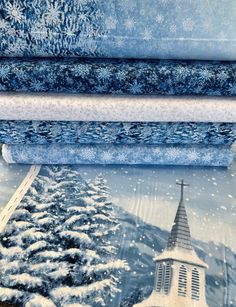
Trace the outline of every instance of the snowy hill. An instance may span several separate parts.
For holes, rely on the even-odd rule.
[[[131,214],[119,207],[115,207],[115,211],[121,224],[121,230],[119,234],[121,245],[118,255],[128,262],[130,267],[130,272],[124,274],[123,278],[124,282],[124,287],[122,293],[118,301],[121,307],[128,307],[135,303],[142,301],[144,297],[148,297],[152,290],[154,279],[155,265],[153,261],[153,257],[160,252],[165,247],[169,233],[149,224],[145,223],[134,215]],[[194,241],[194,246],[200,258],[206,262],[209,266],[206,277],[207,285],[206,291],[207,297],[207,301],[210,307],[236,307],[236,254],[231,250],[223,245],[217,245],[212,242],[206,243],[198,241]]]
[[[145,223],[135,216],[110,202],[111,191],[107,188],[108,183],[99,175],[94,181],[85,181],[77,170],[66,166],[60,167],[53,166],[43,168],[12,217],[5,231],[0,237],[0,301],[21,306],[31,307],[35,306],[42,307],[90,306],[95,307],[130,307],[149,295],[152,289],[155,267],[153,260],[154,255],[165,248],[168,232]],[[236,306],[236,255],[229,249],[222,245],[218,246],[213,243],[194,242],[198,254],[209,266],[207,273],[207,299],[210,307],[231,307]]]

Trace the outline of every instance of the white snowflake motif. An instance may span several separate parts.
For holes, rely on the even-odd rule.
[[[229,94],[235,95],[236,93],[236,84],[232,84],[229,91],[231,93]]]
[[[80,76],[83,77],[87,76],[90,72],[89,66],[87,65],[78,65],[74,67],[73,70],[73,71],[75,74]]]
[[[143,160],[145,163],[151,163],[153,160],[151,156],[150,155],[146,155]]]
[[[122,47],[124,45],[124,41],[123,38],[119,37],[120,38],[116,39],[115,43],[118,48]]]
[[[208,153],[205,154],[205,156],[204,154],[202,158],[204,162],[210,162],[212,159],[213,158],[212,154]]]
[[[212,73],[207,69],[203,69],[200,73],[200,78],[204,81],[208,80],[212,77]]]
[[[105,21],[106,28],[109,30],[111,30],[116,29],[117,21],[118,20],[116,20],[112,17],[108,17]]]
[[[122,162],[126,161],[127,158],[125,154],[124,153],[120,153],[119,155],[118,153],[117,160],[121,162]]]
[[[47,23],[55,25],[59,23],[60,21],[60,17],[62,13],[59,8],[59,7],[55,2],[54,4],[50,4],[46,13],[45,14],[45,18],[47,22]]]
[[[46,89],[45,86],[45,84],[43,82],[37,81],[36,80],[32,82],[31,81],[30,88],[36,91],[41,91]]]
[[[191,152],[187,154],[188,160],[192,161],[196,161],[199,157],[198,153],[194,150],[192,151]]]
[[[116,78],[121,81],[126,79],[127,75],[126,76],[126,71],[120,71],[116,74]]]
[[[107,68],[100,68],[98,71],[98,78],[102,80],[106,80],[110,78],[111,76],[111,71]]]
[[[217,75],[217,79],[218,79],[223,82],[227,80],[228,78],[228,74],[226,72],[222,71],[218,74]]]
[[[0,77],[2,80],[7,79],[8,79],[8,76],[10,72],[10,68],[8,66],[4,65],[2,66],[0,66]]]
[[[80,156],[84,159],[90,160],[90,161],[94,159],[96,155],[96,150],[95,150],[91,148],[85,148],[81,150]]]
[[[130,30],[134,29],[135,25],[135,20],[134,22],[133,18],[130,18],[126,19],[126,20],[124,24],[125,27],[129,30]]]
[[[190,32],[192,31],[194,27],[194,23],[191,18],[186,18],[183,22],[183,27],[185,31],[189,31]]]
[[[155,19],[159,24],[162,24],[164,20],[164,19],[163,15],[159,14],[158,14]]]
[[[161,149],[160,148],[157,148],[153,149],[153,154],[156,155],[160,155],[161,153]]]
[[[6,20],[1,19],[0,22],[0,30],[3,31],[7,29],[8,27],[9,29],[9,25],[6,21]]]
[[[176,33],[177,29],[176,24],[175,26],[174,24],[170,26],[170,32],[172,33]]]
[[[14,3],[13,4],[8,1],[8,2],[5,7],[6,14],[6,18],[13,22],[17,22],[20,23],[24,19],[23,12],[23,8],[17,3],[16,2]]]
[[[151,30],[146,28],[145,30],[144,28],[143,36],[144,40],[148,41],[151,40],[152,36],[152,31]]]
[[[134,84],[133,84],[129,87],[129,91],[134,94],[141,94],[142,92],[142,85],[138,84],[136,80]]]
[[[44,20],[40,19],[42,20],[40,20],[34,24],[30,30],[30,31],[34,38],[38,40],[45,39],[47,38],[48,34],[48,30],[44,22]]]
[[[182,152],[178,149],[173,147],[174,148],[168,148],[166,151],[167,158],[172,159],[176,159],[181,153]]]
[[[113,159],[113,155],[112,152],[106,151],[107,152],[103,152],[100,157],[101,157],[102,161],[103,161],[107,162],[112,160]]]

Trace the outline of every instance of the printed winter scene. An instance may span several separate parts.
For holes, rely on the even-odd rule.
[[[229,169],[198,168],[103,166],[50,166],[34,167],[8,166],[1,162],[0,167],[0,218],[1,222],[0,229],[0,302],[16,306],[69,307],[89,306],[96,307],[138,307],[177,307],[181,306],[210,307],[236,307],[236,261],[235,220],[236,208],[235,203],[236,163]]]

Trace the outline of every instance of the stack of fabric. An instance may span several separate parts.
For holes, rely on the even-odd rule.
[[[233,159],[232,145],[236,138],[236,0],[0,0],[0,142],[4,159],[13,166],[0,162],[0,304],[19,307],[236,307],[236,205],[236,161],[227,169]]]
[[[23,1],[2,1],[1,6],[1,37],[0,54],[3,58],[0,64],[0,88],[2,92],[15,92],[14,94],[2,93],[0,97],[0,142],[6,144],[3,148],[3,156],[8,163],[47,164],[144,164],[228,166],[233,158],[231,146],[236,137],[236,107],[233,99],[229,97],[223,99],[215,96],[234,96],[236,92],[235,64],[231,62],[220,62],[215,60],[234,60],[236,44],[234,38],[236,22],[231,13],[232,9],[236,9],[236,5],[229,0],[223,11],[221,1],[217,0],[212,8],[207,6],[204,0],[177,2],[173,0],[163,1],[105,1],[89,0],[79,1],[71,0],[67,2],[39,0],[28,4]],[[218,19],[225,21],[219,26]],[[199,96],[213,96],[208,98]]]

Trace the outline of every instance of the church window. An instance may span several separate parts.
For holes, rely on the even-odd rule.
[[[161,290],[163,287],[164,276],[165,268],[163,264],[164,263],[159,263],[157,267],[156,282],[156,290],[157,292],[161,292]]]
[[[165,274],[164,287],[164,291],[167,295],[169,293],[171,285],[172,277],[172,268],[170,263],[167,263],[165,269]]]
[[[186,297],[187,291],[187,270],[185,266],[183,265],[181,265],[179,270],[178,287],[178,295],[181,296]]]
[[[191,288],[192,294],[191,296],[193,300],[199,300],[200,296],[199,274],[198,270],[195,267],[192,271],[192,281]]]

